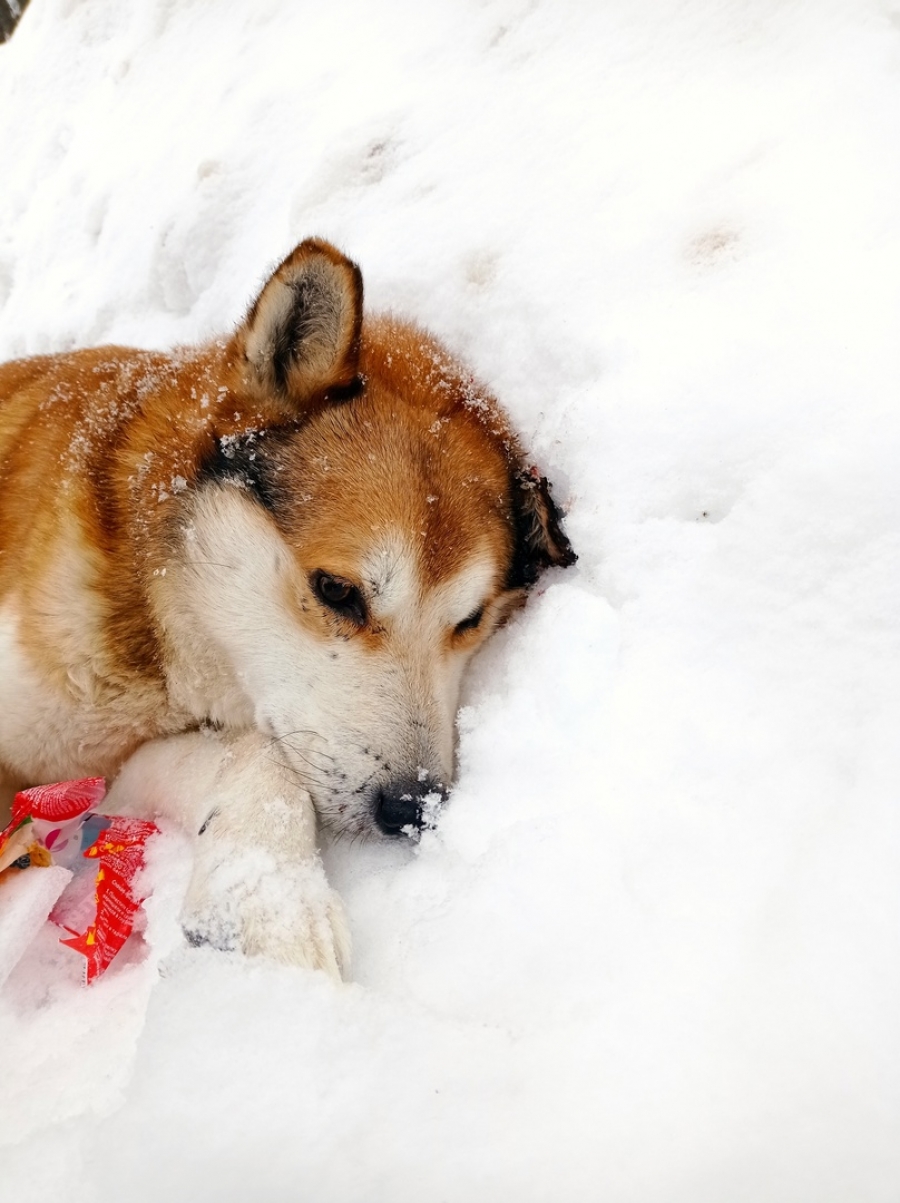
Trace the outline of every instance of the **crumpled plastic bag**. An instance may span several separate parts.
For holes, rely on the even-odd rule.
[[[85,981],[90,984],[106,970],[133,931],[143,898],[139,880],[147,841],[159,830],[153,822],[98,813],[95,809],[105,795],[105,781],[100,777],[37,787],[15,795],[11,822],[0,835],[0,985],[12,969],[48,918],[63,930],[60,942],[85,957]]]

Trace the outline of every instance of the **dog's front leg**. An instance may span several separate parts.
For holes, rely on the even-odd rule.
[[[171,818],[196,835],[195,867],[181,920],[190,941],[267,956],[279,961],[326,970],[338,977],[348,962],[349,938],[340,901],[327,883],[316,843],[316,818],[312,801],[269,740],[251,731],[232,736],[214,732],[195,732],[147,743],[129,759],[112,785],[106,804],[112,812]]]

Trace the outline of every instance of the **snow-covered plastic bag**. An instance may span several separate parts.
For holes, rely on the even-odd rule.
[[[159,831],[154,823],[120,816],[105,816],[94,810],[106,793],[102,777],[37,787],[16,794],[11,822],[0,835],[0,984],[48,918],[67,933],[60,942],[84,955],[88,984],[102,974],[130,936],[143,898],[137,882],[148,838]]]

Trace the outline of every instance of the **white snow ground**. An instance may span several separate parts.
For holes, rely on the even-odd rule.
[[[84,992],[46,931],[0,994],[0,1194],[19,1203],[264,1200],[568,1203],[894,1203],[900,1196],[900,546],[900,335],[900,4],[895,0],[335,0],[140,0],[34,0],[0,58],[0,351],[3,358],[113,340],[155,346],[200,339],[236,321],[268,266],[307,233],[329,236],[363,264],[370,308],[392,306],[430,324],[494,386],[566,504],[580,565],[556,576],[474,666],[460,723],[459,785],[439,831],[412,851],[340,845],[327,853],[355,930],[354,984],[339,988],[319,976],[181,947],[174,916],[188,853],[173,833],[156,849],[148,961],[121,966]]]

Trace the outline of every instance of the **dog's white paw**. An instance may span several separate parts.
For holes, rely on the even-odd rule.
[[[199,864],[185,901],[182,922],[188,940],[194,944],[206,943],[223,950],[239,950],[244,953],[311,969],[323,969],[337,979],[349,968],[350,941],[342,903],[327,881],[320,860],[311,857],[294,864],[279,863],[267,852],[219,848],[216,864]]]

